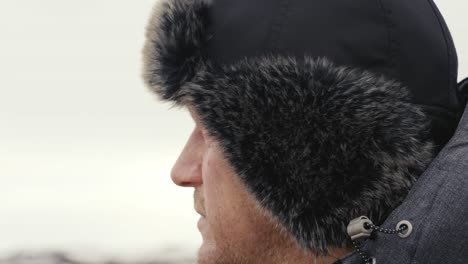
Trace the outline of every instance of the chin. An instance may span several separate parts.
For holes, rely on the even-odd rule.
[[[208,245],[206,242],[202,242],[202,243],[198,251],[197,262],[197,264],[214,264],[219,263],[218,260],[220,258],[219,253],[217,253],[216,247],[212,245]]]
[[[198,251],[197,264],[252,264],[263,263],[260,261],[256,260],[255,256],[249,255],[250,252],[246,251],[241,248],[232,245],[224,244],[220,246],[215,243],[211,243],[204,241],[200,247]]]

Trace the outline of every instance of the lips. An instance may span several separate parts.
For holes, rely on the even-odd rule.
[[[200,218],[197,223],[197,227],[201,232],[204,225],[205,219],[204,217],[200,217]]]
[[[202,217],[206,217],[205,216],[202,212],[202,211],[196,208],[195,207],[195,211]]]
[[[205,217],[205,211],[204,209],[202,200],[197,197],[199,196],[195,196],[194,199],[194,208],[195,210],[200,216]]]
[[[194,193],[194,208],[195,210],[200,216],[205,217],[204,203],[204,199],[201,192],[199,188],[195,188]]]

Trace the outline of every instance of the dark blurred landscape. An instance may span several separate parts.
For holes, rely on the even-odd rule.
[[[79,256],[73,256],[64,252],[54,252],[34,253],[20,252],[11,255],[4,258],[0,258],[0,264],[193,264],[197,261],[193,258],[183,257],[179,258],[181,259],[172,257],[173,258],[155,257],[154,259],[130,261],[128,260],[123,261],[116,259],[92,260],[94,261],[80,259]]]

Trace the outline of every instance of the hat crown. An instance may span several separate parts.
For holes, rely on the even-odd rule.
[[[209,31],[212,36],[205,47],[204,54],[212,60],[224,64],[230,64],[243,58],[271,54],[278,54],[302,58],[305,54],[314,57],[327,57],[337,64],[356,67],[384,74],[399,81],[410,89],[415,103],[437,107],[430,110],[445,113],[459,111],[459,104],[456,96],[457,80],[457,55],[452,39],[443,18],[432,0],[364,0],[360,1],[338,0],[319,1],[315,0],[214,0],[211,12],[211,25]]]

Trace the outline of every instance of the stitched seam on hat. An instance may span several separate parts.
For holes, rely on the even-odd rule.
[[[412,104],[420,106],[426,108],[430,108],[434,110],[438,110],[443,112],[446,114],[444,115],[451,114],[449,115],[456,114],[456,112],[448,108],[441,106],[428,104],[416,103],[412,103]],[[444,116],[441,114],[439,114],[439,116]]]
[[[446,48],[447,62],[448,82],[448,89],[449,101],[451,97],[452,99],[452,89],[453,84],[450,77],[453,70],[451,66],[450,56],[451,54],[448,43],[447,38],[447,36],[441,20],[438,14],[435,9],[434,3],[430,0],[428,0],[428,2],[431,7],[433,12],[436,17],[443,36]]]
[[[270,29],[270,48],[272,52],[278,52],[280,49],[279,45],[279,41],[282,30],[284,24],[282,22],[283,20],[286,21],[286,19],[290,4],[290,0],[281,0],[279,3],[279,9],[278,13],[273,20],[273,22]]]
[[[390,17],[391,13],[391,10],[384,5],[383,0],[379,0],[380,6],[382,10],[386,26],[388,41],[388,45],[387,49],[389,60],[389,67],[394,70],[396,70],[396,55],[397,57],[396,40],[394,36],[395,26],[395,25]]]

